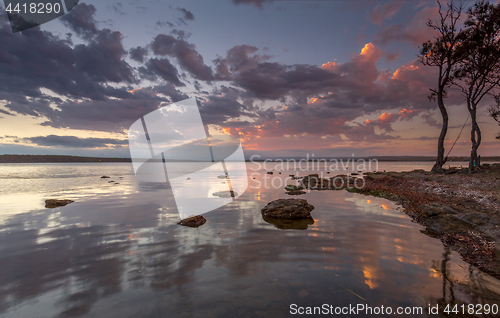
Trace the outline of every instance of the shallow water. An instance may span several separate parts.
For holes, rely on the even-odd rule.
[[[55,317],[62,316],[97,317],[289,317],[291,303],[300,306],[320,306],[324,304],[341,307],[359,304],[397,308],[406,306],[423,308],[423,314],[407,316],[425,316],[429,305],[439,305],[441,313],[447,304],[500,304],[500,281],[480,272],[462,261],[458,255],[445,249],[439,240],[425,235],[421,226],[413,222],[391,201],[340,191],[313,191],[301,196],[316,208],[311,212],[315,222],[303,230],[282,230],[262,219],[260,209],[271,200],[288,197],[281,186],[276,189],[264,185],[294,183],[285,179],[290,174],[304,175],[308,173],[323,172],[322,168],[309,171],[285,171],[269,176],[262,167],[249,166],[249,187],[243,195],[228,205],[206,214],[207,223],[196,230],[176,225],[178,216],[170,189],[166,184],[137,182],[129,163],[107,164],[9,164],[0,166],[0,317]],[[56,209],[43,209],[43,201],[48,198],[74,199],[75,203]],[[409,170],[415,163],[399,163],[399,169],[392,163],[380,163],[379,170]],[[100,179],[107,174],[111,179]]]

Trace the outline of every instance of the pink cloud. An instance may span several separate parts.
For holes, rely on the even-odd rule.
[[[400,137],[394,135],[393,124],[398,121],[406,121],[420,115],[426,123],[437,126],[436,122],[428,115],[429,111],[436,108],[436,103],[428,101],[429,90],[435,83],[436,69],[422,65],[418,60],[405,64],[393,72],[389,70],[379,70],[376,65],[386,54],[373,43],[367,43],[360,51],[347,62],[341,63],[334,61],[324,63],[320,69],[338,77],[332,84],[318,86],[307,90],[291,91],[281,99],[284,108],[272,108],[257,113],[254,122],[220,124],[231,134],[242,138],[244,145],[253,149],[263,149],[271,146],[268,141],[274,139],[274,146],[278,140],[288,143],[286,147],[301,148],[310,135],[319,140],[306,146],[328,147],[328,142],[322,137],[327,136],[334,138],[342,137],[343,142],[360,142],[389,143]],[[357,119],[379,112],[385,109],[397,109],[396,112],[382,112],[378,118],[356,123]],[[254,72],[251,67],[244,72]],[[450,94],[449,103],[455,98]],[[254,61],[258,66],[262,64]]]
[[[391,19],[400,9],[404,5],[404,1],[397,1],[397,0],[382,5],[378,3],[371,12],[366,15],[367,19],[374,24],[382,26],[384,20]]]
[[[396,52],[392,53],[386,53],[385,56],[385,60],[388,62],[395,61],[401,56],[401,52]]]
[[[331,62],[326,63],[322,65],[322,69],[327,69],[360,82],[373,82],[378,78],[379,74],[376,63],[384,54],[381,50],[371,43],[367,43],[363,48],[360,54],[351,58],[349,62],[338,64]]]
[[[401,23],[388,26],[383,29],[374,35],[374,43],[385,46],[394,41],[399,42],[408,42],[414,46],[418,46],[427,41],[432,39],[434,35],[434,31],[426,25],[427,21],[430,19],[434,21],[439,18],[439,11],[437,7],[425,7],[417,13],[408,24],[405,25]]]

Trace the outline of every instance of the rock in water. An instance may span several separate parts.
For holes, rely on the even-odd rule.
[[[304,187],[300,186],[292,185],[286,185],[285,188],[286,191],[297,191],[304,190]]]
[[[307,218],[293,219],[281,219],[270,217],[262,216],[264,220],[265,221],[269,223],[274,225],[276,228],[284,230],[290,230],[288,229],[297,230],[305,230],[309,227],[307,226],[314,224],[314,219],[311,217]]]
[[[237,195],[239,194],[233,191],[219,191],[212,194],[213,196],[217,196],[223,198],[227,198],[239,196]]]
[[[189,217],[178,222],[177,224],[184,226],[190,227],[197,228],[201,226],[206,223],[206,219],[202,216],[200,215],[195,216]]]
[[[311,216],[310,212],[314,209],[314,206],[310,205],[306,200],[302,199],[280,199],[269,202],[261,211],[262,215],[268,217],[284,219],[291,219],[310,218]]]
[[[297,190],[293,190],[295,191],[290,191],[284,192],[288,195],[302,195],[307,193],[305,191]]]
[[[75,201],[71,200],[63,200],[51,199],[47,199],[49,200],[45,200],[45,207],[48,208],[54,208],[64,206],[73,202]]]

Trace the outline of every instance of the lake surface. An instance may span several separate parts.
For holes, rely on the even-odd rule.
[[[179,217],[169,184],[140,182],[135,176],[130,163],[71,163],[67,164],[0,164],[0,317],[290,317],[292,308],[328,305],[337,308],[359,305],[412,310],[422,307],[422,315],[416,311],[404,316],[427,317],[428,306],[438,306],[441,314],[447,304],[500,304],[500,281],[461,261],[457,253],[447,250],[439,240],[425,235],[422,226],[413,222],[392,201],[341,191],[312,191],[294,198],[304,198],[316,208],[312,212],[314,224],[301,224],[302,229],[283,229],[262,219],[260,209],[273,199],[288,198],[282,186],[292,183],[288,178],[290,174],[302,176],[311,173],[327,173],[326,165],[278,172],[276,163],[260,166],[248,162],[248,189],[236,200],[205,215],[207,223],[197,229],[178,226]],[[378,170],[398,171],[430,168],[432,163],[379,162]],[[44,199],[74,199],[73,204],[53,209],[44,209]],[[360,311],[359,316],[371,316],[366,311]],[[331,176],[345,171],[330,171]],[[102,180],[103,174],[112,178]],[[274,170],[272,177],[265,173]]]

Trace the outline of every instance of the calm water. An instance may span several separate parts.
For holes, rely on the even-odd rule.
[[[94,164],[0,164],[0,317],[290,317],[290,304],[301,306],[320,306],[324,304],[342,307],[359,304],[397,308],[401,306],[422,307],[425,315],[428,304],[439,305],[441,313],[446,304],[479,303],[500,304],[500,281],[480,272],[462,261],[456,253],[445,250],[440,241],[422,233],[423,227],[413,222],[390,201],[341,191],[313,191],[301,196],[316,208],[312,211],[314,224],[302,225],[306,230],[282,230],[262,219],[260,209],[271,200],[288,197],[282,189],[265,188],[265,185],[294,183],[285,179],[289,174],[304,175],[314,172],[326,172],[322,166],[306,171],[284,171],[269,177],[264,168],[249,164],[249,188],[242,196],[228,205],[204,215],[209,221],[198,229],[177,226],[178,216],[170,189],[167,185],[137,182],[129,163]],[[379,163],[378,170],[430,169],[432,163]],[[72,199],[76,202],[57,209],[45,209],[42,202],[49,198]],[[100,179],[107,174],[111,179]]]

